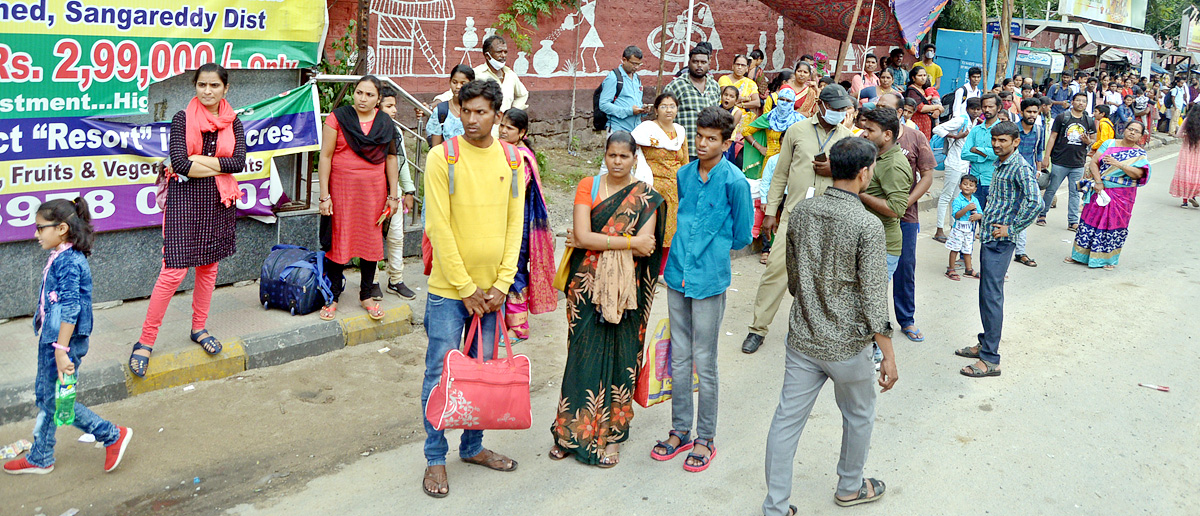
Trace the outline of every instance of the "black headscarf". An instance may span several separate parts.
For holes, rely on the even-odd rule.
[[[335,109],[333,113],[342,131],[348,145],[355,153],[370,163],[375,164],[383,163],[389,154],[397,154],[396,141],[397,132],[390,117],[381,110],[376,110],[376,114],[369,133],[363,134],[357,112],[352,105],[346,105]]]

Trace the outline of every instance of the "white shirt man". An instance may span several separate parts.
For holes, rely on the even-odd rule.
[[[969,83],[956,89],[952,111],[952,115],[955,117],[966,114],[966,105],[968,99],[981,97],[981,91],[978,87],[981,77],[982,71],[978,68],[971,68],[968,73]]]

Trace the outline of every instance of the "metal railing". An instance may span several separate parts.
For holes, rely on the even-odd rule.
[[[423,119],[418,117],[416,127],[411,128],[398,121],[394,121],[396,128],[411,141],[415,143],[415,152],[411,153],[405,147],[403,155],[410,171],[410,175],[420,194],[424,172],[422,165],[424,155],[429,149],[424,132],[424,126],[419,121]],[[304,196],[303,206],[285,208],[287,209],[308,209],[311,205],[311,197],[317,173],[312,164],[319,156],[319,152],[311,152],[303,155],[302,163],[298,164],[303,172],[296,175],[296,192]],[[425,105],[389,78],[376,75],[379,80],[397,91],[397,101],[403,101],[426,116],[433,116],[432,111]],[[358,75],[343,75],[315,74],[309,79],[309,83],[355,83],[362,77]],[[419,211],[424,198],[417,194],[414,209],[405,219],[406,230],[420,222]],[[321,119],[329,115],[329,113],[321,113]]]

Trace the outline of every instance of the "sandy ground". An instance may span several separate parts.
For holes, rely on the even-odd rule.
[[[516,473],[500,473],[457,462],[457,432],[450,432],[450,497],[438,501],[420,493],[423,458],[418,391],[423,370],[423,332],[199,385],[194,391],[168,390],[96,407],[99,414],[136,429],[128,457],[116,473],[101,473],[102,451],[76,441],[78,430],[60,430],[56,471],[45,477],[0,477],[1,514],[54,516],[74,506],[86,514],[372,515],[377,514],[757,514],[764,494],[763,456],[767,431],[779,392],[788,299],[784,300],[763,349],[751,356],[739,352],[762,267],[753,257],[736,260],[720,342],[721,401],[717,459],[705,474],[685,473],[679,462],[659,463],[648,458],[649,448],[669,429],[669,404],[639,410],[619,466],[609,471],[545,458],[566,348],[563,311],[532,317],[533,339],[517,348],[534,362],[534,427],[528,431],[488,432],[485,444],[520,461]],[[969,361],[952,356],[952,350],[971,343],[979,327],[975,282],[945,280],[946,250],[932,241],[932,213],[918,246],[917,320],[928,339],[923,343],[896,340],[900,380],[893,391],[880,395],[867,473],[889,483],[883,501],[854,509],[855,514],[1200,515],[1200,502],[1190,495],[1200,458],[1200,401],[1187,364],[1200,360],[1195,328],[1200,317],[1200,257],[1184,236],[1200,225],[1200,210],[1181,208],[1165,193],[1174,165],[1170,150],[1153,153],[1155,175],[1140,194],[1121,267],[1114,273],[1063,264],[1072,234],[1065,229],[1065,203],[1050,212],[1051,225],[1029,230],[1029,253],[1041,263],[1037,269],[1012,264],[1007,289],[1002,377],[968,380],[955,372]],[[817,403],[797,454],[792,502],[805,514],[829,514],[837,509],[831,502],[840,437],[838,412],[828,388]],[[0,443],[29,436],[30,422],[0,426]],[[667,314],[664,294],[653,305],[654,321]],[[1170,394],[1138,387],[1139,381],[1171,386]]]

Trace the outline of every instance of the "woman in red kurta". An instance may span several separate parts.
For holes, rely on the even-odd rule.
[[[333,300],[321,310],[320,317],[328,321],[335,317],[339,297],[345,286],[344,267],[355,257],[360,259],[360,303],[372,319],[379,320],[385,316],[377,301],[372,299],[376,285],[374,279],[378,261],[384,257],[382,226],[398,210],[400,197],[397,188],[398,160],[395,128],[387,114],[377,110],[381,82],[373,76],[363,76],[355,86],[352,105],[339,107],[326,118],[318,170],[320,181],[320,214],[329,217],[328,240],[324,268],[332,284]]]

